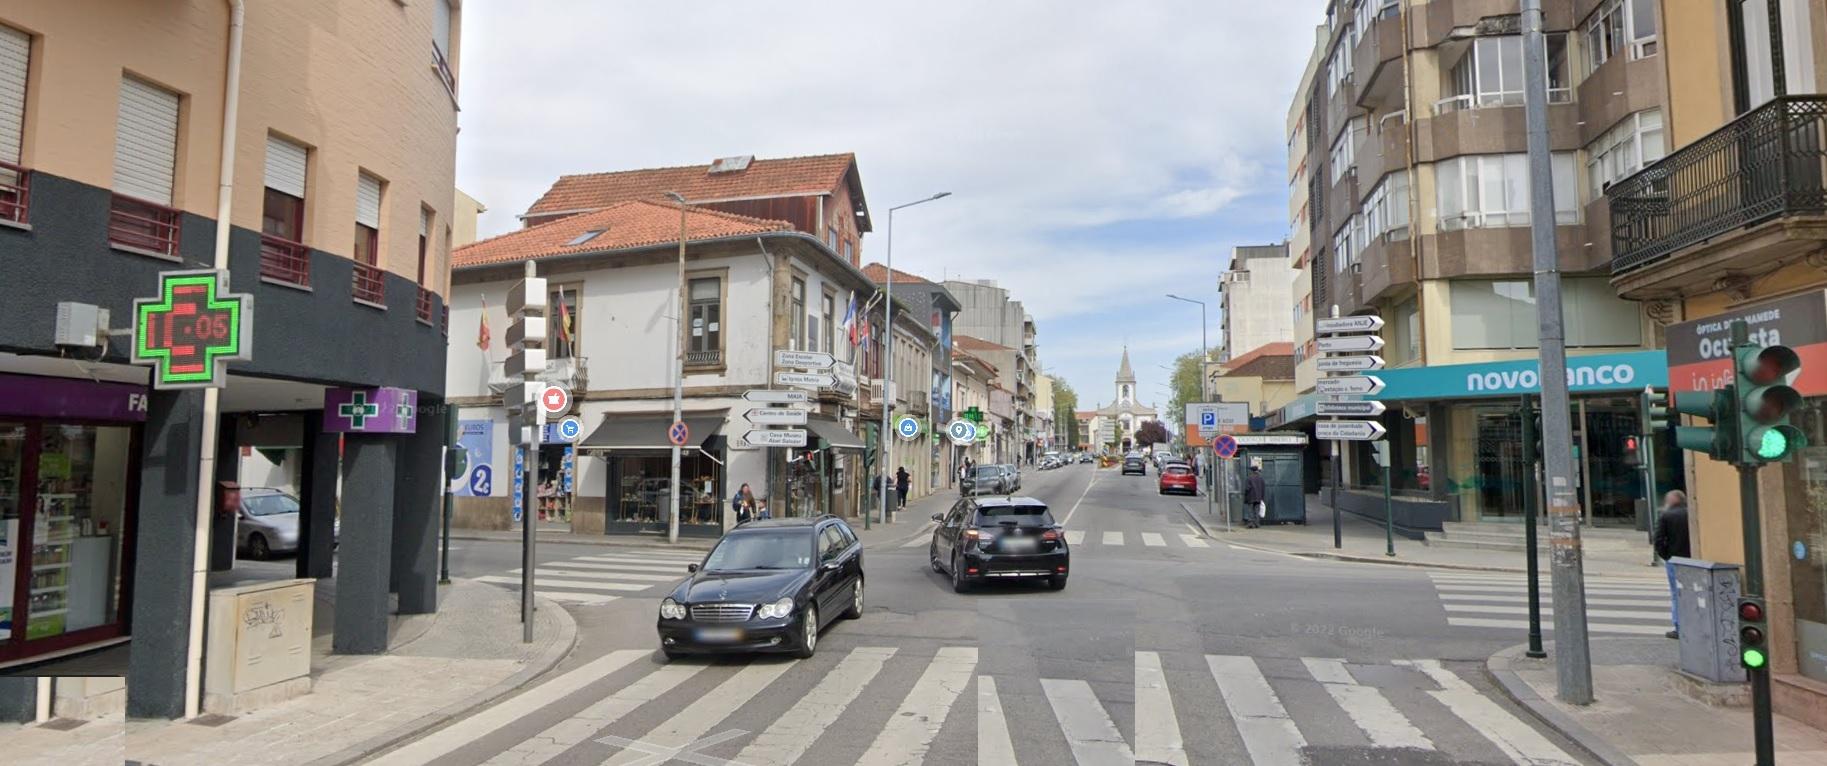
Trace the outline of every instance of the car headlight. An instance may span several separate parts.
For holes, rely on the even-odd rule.
[[[662,619],[677,620],[685,619],[686,615],[686,608],[670,598],[662,600],[660,607],[660,615]]]
[[[762,605],[757,612],[757,619],[771,619],[788,617],[792,612],[794,605],[794,600],[790,597],[785,597],[775,602]]]

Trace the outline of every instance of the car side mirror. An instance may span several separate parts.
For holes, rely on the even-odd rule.
[[[695,563],[687,564],[687,569],[688,573],[696,573],[700,570],[700,565]]]
[[[943,520],[943,514],[935,512],[930,517],[933,521],[937,522]]]

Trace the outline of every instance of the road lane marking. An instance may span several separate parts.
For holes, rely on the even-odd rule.
[[[950,708],[974,674],[978,656],[977,647],[942,647],[867,750],[858,762],[859,766],[896,766],[921,764],[932,742],[942,727]]]
[[[1510,629],[1524,632],[1528,629],[1528,621],[1521,619],[1497,619],[1448,616],[1447,622],[1451,626]],[[1596,622],[1587,624],[1589,631],[1596,633],[1615,633],[1653,636],[1666,633],[1666,625],[1632,625]],[[1553,626],[1551,621],[1545,618],[1541,622],[1541,630],[1550,631]]]
[[[1488,593],[1503,593],[1526,594],[1526,585],[1458,585],[1436,584],[1435,589],[1442,593],[1452,592],[1467,593],[1481,592]],[[1630,596],[1634,595],[1667,597],[1667,587],[1659,589],[1644,589],[1601,587],[1587,587],[1584,593],[1614,596]]]
[[[684,573],[677,575],[666,575],[601,571],[589,571],[551,568],[541,568],[535,573],[542,578],[550,576],[591,580],[621,580],[637,582],[672,582],[684,578]],[[520,568],[509,570],[509,574],[518,575],[523,572]]]
[[[1183,525],[1189,533],[1195,536],[1202,536],[1201,531],[1188,522],[1182,522]]]
[[[618,583],[603,583],[571,580],[549,579],[536,576],[536,587],[564,588],[629,592],[646,590],[655,586]],[[519,577],[495,576],[483,576],[475,579],[480,582],[514,585],[520,585],[523,580]]]
[[[753,766],[788,766],[796,762],[855,699],[897,650],[893,647],[860,647],[851,651],[808,693],[792,702],[791,706],[735,758],[736,762]]]
[[[603,595],[587,593],[576,593],[564,591],[549,591],[535,588],[535,592],[538,596],[558,602],[588,605],[602,605],[618,600],[620,596]]]
[[[642,658],[652,656],[649,650],[621,650],[610,653],[531,688],[518,695],[491,706],[450,726],[381,756],[368,763],[379,766],[418,766],[431,763],[460,748],[489,736],[513,722],[593,683]]]
[[[1360,685],[1352,675],[1342,659],[1303,658],[1303,662],[1314,679],[1320,682],[1335,701],[1377,748],[1411,748],[1431,751],[1436,749],[1434,744],[1417,728],[1376,688]]]
[[[1443,666],[1437,659],[1397,660],[1393,664],[1411,667],[1424,673],[1442,687],[1440,691],[1429,691],[1430,695],[1494,744],[1516,763],[1531,766],[1575,766],[1578,762],[1528,725],[1503,709]]]
[[[1305,748],[1306,741],[1251,657],[1242,656],[1206,655],[1208,666],[1219,687],[1220,693],[1255,766],[1302,766],[1301,750]]]
[[[1041,683],[1046,697],[1065,736],[1078,766],[1134,766],[1137,759],[1086,681],[1080,680],[1042,679]]]
[[[590,738],[631,712],[685,682],[709,666],[700,664],[675,663],[663,666],[625,686],[539,733],[486,760],[483,766],[534,766],[545,763]]]
[[[541,562],[541,568],[578,569],[655,574],[675,574],[681,577],[687,574],[686,566],[653,566],[632,564],[606,563],[578,560],[564,560],[562,561]]]
[[[676,561],[648,559],[623,556],[579,556],[569,560],[574,561],[604,563],[641,565],[658,568],[652,571],[671,571],[675,568],[682,569],[687,565],[693,563],[700,563],[701,559],[682,560]]]
[[[1148,532],[1142,532],[1140,535],[1145,546],[1152,547],[1161,547],[1166,545],[1165,539],[1160,533]]]
[[[1081,493],[1081,495],[1068,512],[1064,519],[1061,520],[1060,526],[1064,527],[1068,524],[1078,508],[1088,494],[1089,490],[1097,483],[1099,477],[1095,472],[1092,478],[1088,483],[1086,487]]]
[[[1203,539],[1195,534],[1181,534],[1180,537],[1185,545],[1191,548],[1210,548],[1209,544]]]
[[[1067,530],[1065,534],[1068,545],[1077,545],[1082,544],[1085,538],[1085,532],[1082,530]]]
[[[1135,660],[1135,691],[1136,761],[1188,766],[1189,761],[1160,658],[1156,652],[1137,652]]]
[[[1586,611],[1587,616],[1611,619],[1625,619],[1667,621],[1671,618],[1667,604],[1662,604],[1660,610],[1651,609],[1641,610],[1591,609]],[[1526,605],[1462,604],[1451,603],[1442,605],[1447,612],[1526,615],[1529,611]],[[1541,614],[1552,614],[1553,610],[1544,605],[1540,610]]]
[[[1123,533],[1118,531],[1107,531],[1102,534],[1102,545],[1121,546],[1125,545]]]
[[[1584,602],[1590,606],[1660,606],[1663,611],[1667,610],[1667,597],[1662,594],[1652,597],[1622,598],[1588,598]],[[1519,597],[1503,594],[1473,594],[1439,593],[1438,598],[1445,602],[1478,602],[1521,603],[1526,606],[1526,597]],[[1548,603],[1548,599],[1544,599],[1544,603]]]
[[[798,660],[780,660],[770,658],[754,660],[728,679],[687,706],[663,724],[638,738],[641,743],[671,749],[689,749],[716,726],[754,698],[791,668],[798,664]],[[624,749],[606,762],[604,766],[625,766],[637,762],[657,764],[665,760],[633,749]]]
[[[1010,733],[993,677],[979,674],[978,679],[978,736],[977,763],[986,766],[1017,766]]]
[[[929,522],[927,526],[917,533],[915,537],[900,545],[901,548],[911,548],[924,545],[928,545],[931,541],[930,532],[935,525]]]

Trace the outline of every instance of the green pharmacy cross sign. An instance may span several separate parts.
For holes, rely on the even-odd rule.
[[[251,359],[252,295],[228,293],[227,271],[199,270],[161,272],[159,297],[134,300],[134,340],[132,362],[153,366],[153,387],[161,389],[215,388],[224,385],[225,362]]]

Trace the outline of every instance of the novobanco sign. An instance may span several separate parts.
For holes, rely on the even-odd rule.
[[[1376,373],[1386,384],[1385,390],[1375,398],[1387,401],[1524,395],[1540,393],[1540,368],[1538,359],[1525,359],[1501,362],[1392,369]],[[1567,361],[1566,377],[1569,390],[1573,392],[1638,391],[1645,386],[1665,387],[1668,382],[1667,356],[1661,349],[1629,352],[1570,356]]]

